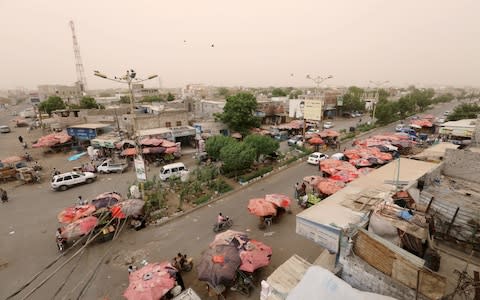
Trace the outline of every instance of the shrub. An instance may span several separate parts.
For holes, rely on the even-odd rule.
[[[204,195],[198,198],[193,202],[197,205],[207,202],[211,198],[211,194],[210,193],[205,195]]]
[[[343,141],[349,139],[350,139],[356,136],[357,135],[353,132],[346,134],[345,136],[341,137],[341,141]]]
[[[254,178],[259,177],[273,170],[273,168],[272,166],[268,166],[268,167],[261,168],[249,174],[243,175],[245,176],[240,176],[240,180],[244,182],[246,182]]]

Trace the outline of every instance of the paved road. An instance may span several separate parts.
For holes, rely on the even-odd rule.
[[[265,269],[262,277],[266,277],[271,271],[293,254],[296,253],[312,261],[320,254],[322,248],[295,234],[295,215],[299,210],[294,206],[294,215],[285,215],[279,224],[274,224],[269,231],[275,232],[270,236],[263,237],[263,231],[256,230],[257,219],[247,213],[246,206],[248,199],[273,192],[292,194],[294,183],[305,176],[316,172],[316,168],[302,163],[257,183],[216,203],[201,209],[191,214],[160,227],[151,227],[139,232],[127,231],[115,242],[93,245],[82,255],[80,263],[65,287],[64,291],[69,291],[86,276],[87,272],[93,269],[98,260],[108,248],[111,255],[107,263],[101,265],[91,288],[87,292],[85,299],[97,299],[106,295],[111,299],[119,299],[128,282],[125,257],[136,257],[137,261],[145,258],[149,261],[159,261],[171,258],[179,251],[185,252],[194,257],[197,261],[214,236],[211,230],[216,214],[220,211],[231,216],[235,221],[235,230],[249,230],[251,236],[265,242],[273,247],[274,253],[271,266]],[[105,191],[115,190],[125,193],[127,185],[134,181],[134,174],[131,170],[128,174],[100,176],[98,182],[88,185],[80,186],[65,192],[54,192],[49,190],[47,181],[40,185],[17,187],[11,194],[11,202],[0,206],[0,218],[1,222],[0,235],[0,257],[9,261],[8,267],[0,270],[0,298],[3,298],[20,286],[32,275],[57,256],[53,233],[57,226],[56,215],[63,208],[72,204],[78,195],[89,198]],[[32,299],[50,299],[69,271],[65,269],[56,276],[37,292]],[[191,285],[205,297],[205,292],[195,279],[195,271],[186,276],[186,285]],[[430,112],[438,116],[446,110],[451,110],[458,103],[450,103],[437,106]],[[335,121],[337,130],[357,120],[346,120],[345,122]],[[10,135],[9,139],[13,143],[18,143],[15,135]],[[61,299],[66,293],[62,291],[56,299]],[[2,152],[9,147],[2,143]],[[76,264],[76,260],[72,260],[70,269]],[[59,155],[64,163],[66,157]],[[79,288],[72,295],[78,295]]]

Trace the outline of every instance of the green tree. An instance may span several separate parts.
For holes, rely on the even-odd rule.
[[[255,149],[257,162],[261,154],[266,155],[267,155],[272,153],[278,149],[279,145],[278,141],[275,140],[270,137],[266,136],[256,135],[258,134],[253,134],[248,136],[244,139],[244,143],[245,143],[254,149]]]
[[[221,87],[217,89],[217,95],[221,97],[226,98],[230,95],[230,92],[228,88],[225,87]]]
[[[175,99],[175,97],[172,93],[168,92],[167,97],[167,101],[174,101]]]
[[[130,103],[130,97],[128,96],[121,96],[120,99],[120,103],[122,103],[126,104]]]
[[[384,89],[379,89],[378,92],[379,101],[387,101],[389,96],[390,95],[388,91]]]
[[[289,99],[298,99],[299,96],[302,95],[303,92],[300,90],[292,90],[289,94]]]
[[[250,168],[254,161],[256,156],[255,149],[251,147],[247,144],[243,142],[238,142],[234,143],[231,143],[222,148],[220,152],[220,158],[223,163],[222,167],[223,171],[228,173],[233,172],[237,175],[239,171],[241,171]]]
[[[232,143],[237,143],[237,141],[233,138],[221,135],[217,135],[207,139],[205,146],[205,149],[209,156],[216,160],[220,159],[220,150],[227,145],[231,144]]]
[[[79,103],[79,108],[84,109],[89,109],[100,108],[100,106],[93,97],[89,97],[85,96],[84,98],[83,96]]]
[[[283,89],[279,88],[274,88],[272,91],[272,97],[283,97],[287,96],[287,94]]]
[[[473,119],[477,118],[477,115],[480,114],[480,106],[475,103],[473,104],[467,103],[456,106],[452,113],[448,115],[448,120],[450,121],[454,121],[464,119]]]
[[[376,117],[378,123],[382,125],[384,125],[394,121],[398,119],[397,106],[397,104],[392,102],[385,101],[383,102],[379,102],[377,105],[375,113],[375,119]]]
[[[351,86],[343,96],[343,110],[346,111],[365,111],[365,104],[363,100],[362,99],[363,93],[364,95],[364,90],[360,88],[355,86]]]
[[[52,111],[60,109],[64,109],[66,108],[66,104],[65,103],[60,97],[56,96],[50,96],[47,100],[43,101],[39,104],[39,110],[45,112],[50,115]]]
[[[221,121],[229,126],[232,130],[237,131],[246,136],[250,128],[258,127],[260,123],[258,118],[254,114],[255,110],[256,112],[257,104],[256,97],[249,93],[238,93],[238,94],[227,97],[226,102],[224,109],[224,112],[220,114],[216,114],[216,119]]]

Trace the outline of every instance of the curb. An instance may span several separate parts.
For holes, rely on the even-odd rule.
[[[304,161],[303,156],[294,162],[280,167],[251,180],[240,185],[242,186],[238,188],[223,194],[207,202],[201,204],[187,211],[180,212],[168,217],[164,217],[153,222],[148,225],[153,226],[161,226],[179,218],[194,212],[199,209],[209,205],[227,197],[237,192],[241,191],[245,189],[249,186],[256,183],[269,176],[275,174],[282,172],[284,170],[297,165]]]

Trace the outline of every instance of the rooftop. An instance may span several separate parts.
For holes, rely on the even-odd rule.
[[[81,124],[69,126],[69,128],[82,128],[93,129],[97,129],[101,128],[110,127],[110,124],[94,123],[84,123],[86,124]]]
[[[452,121],[446,122],[442,124],[441,123],[441,127],[464,127],[475,128],[476,122],[478,120],[474,119],[462,119],[464,120]]]
[[[386,196],[384,194],[394,190],[395,186],[384,182],[387,180],[394,180],[398,163],[394,161],[376,170],[349,183],[346,187],[334,194],[321,201],[321,202],[298,214],[297,217],[316,223],[323,224],[334,224],[339,227],[344,228],[348,228],[349,224],[357,224],[361,222],[364,214],[363,212],[356,211],[343,205],[344,201],[371,191],[377,192],[378,197]],[[438,166],[434,163],[420,161],[404,158],[400,158],[400,164],[399,181],[404,183],[408,186],[413,185],[418,179]]]

